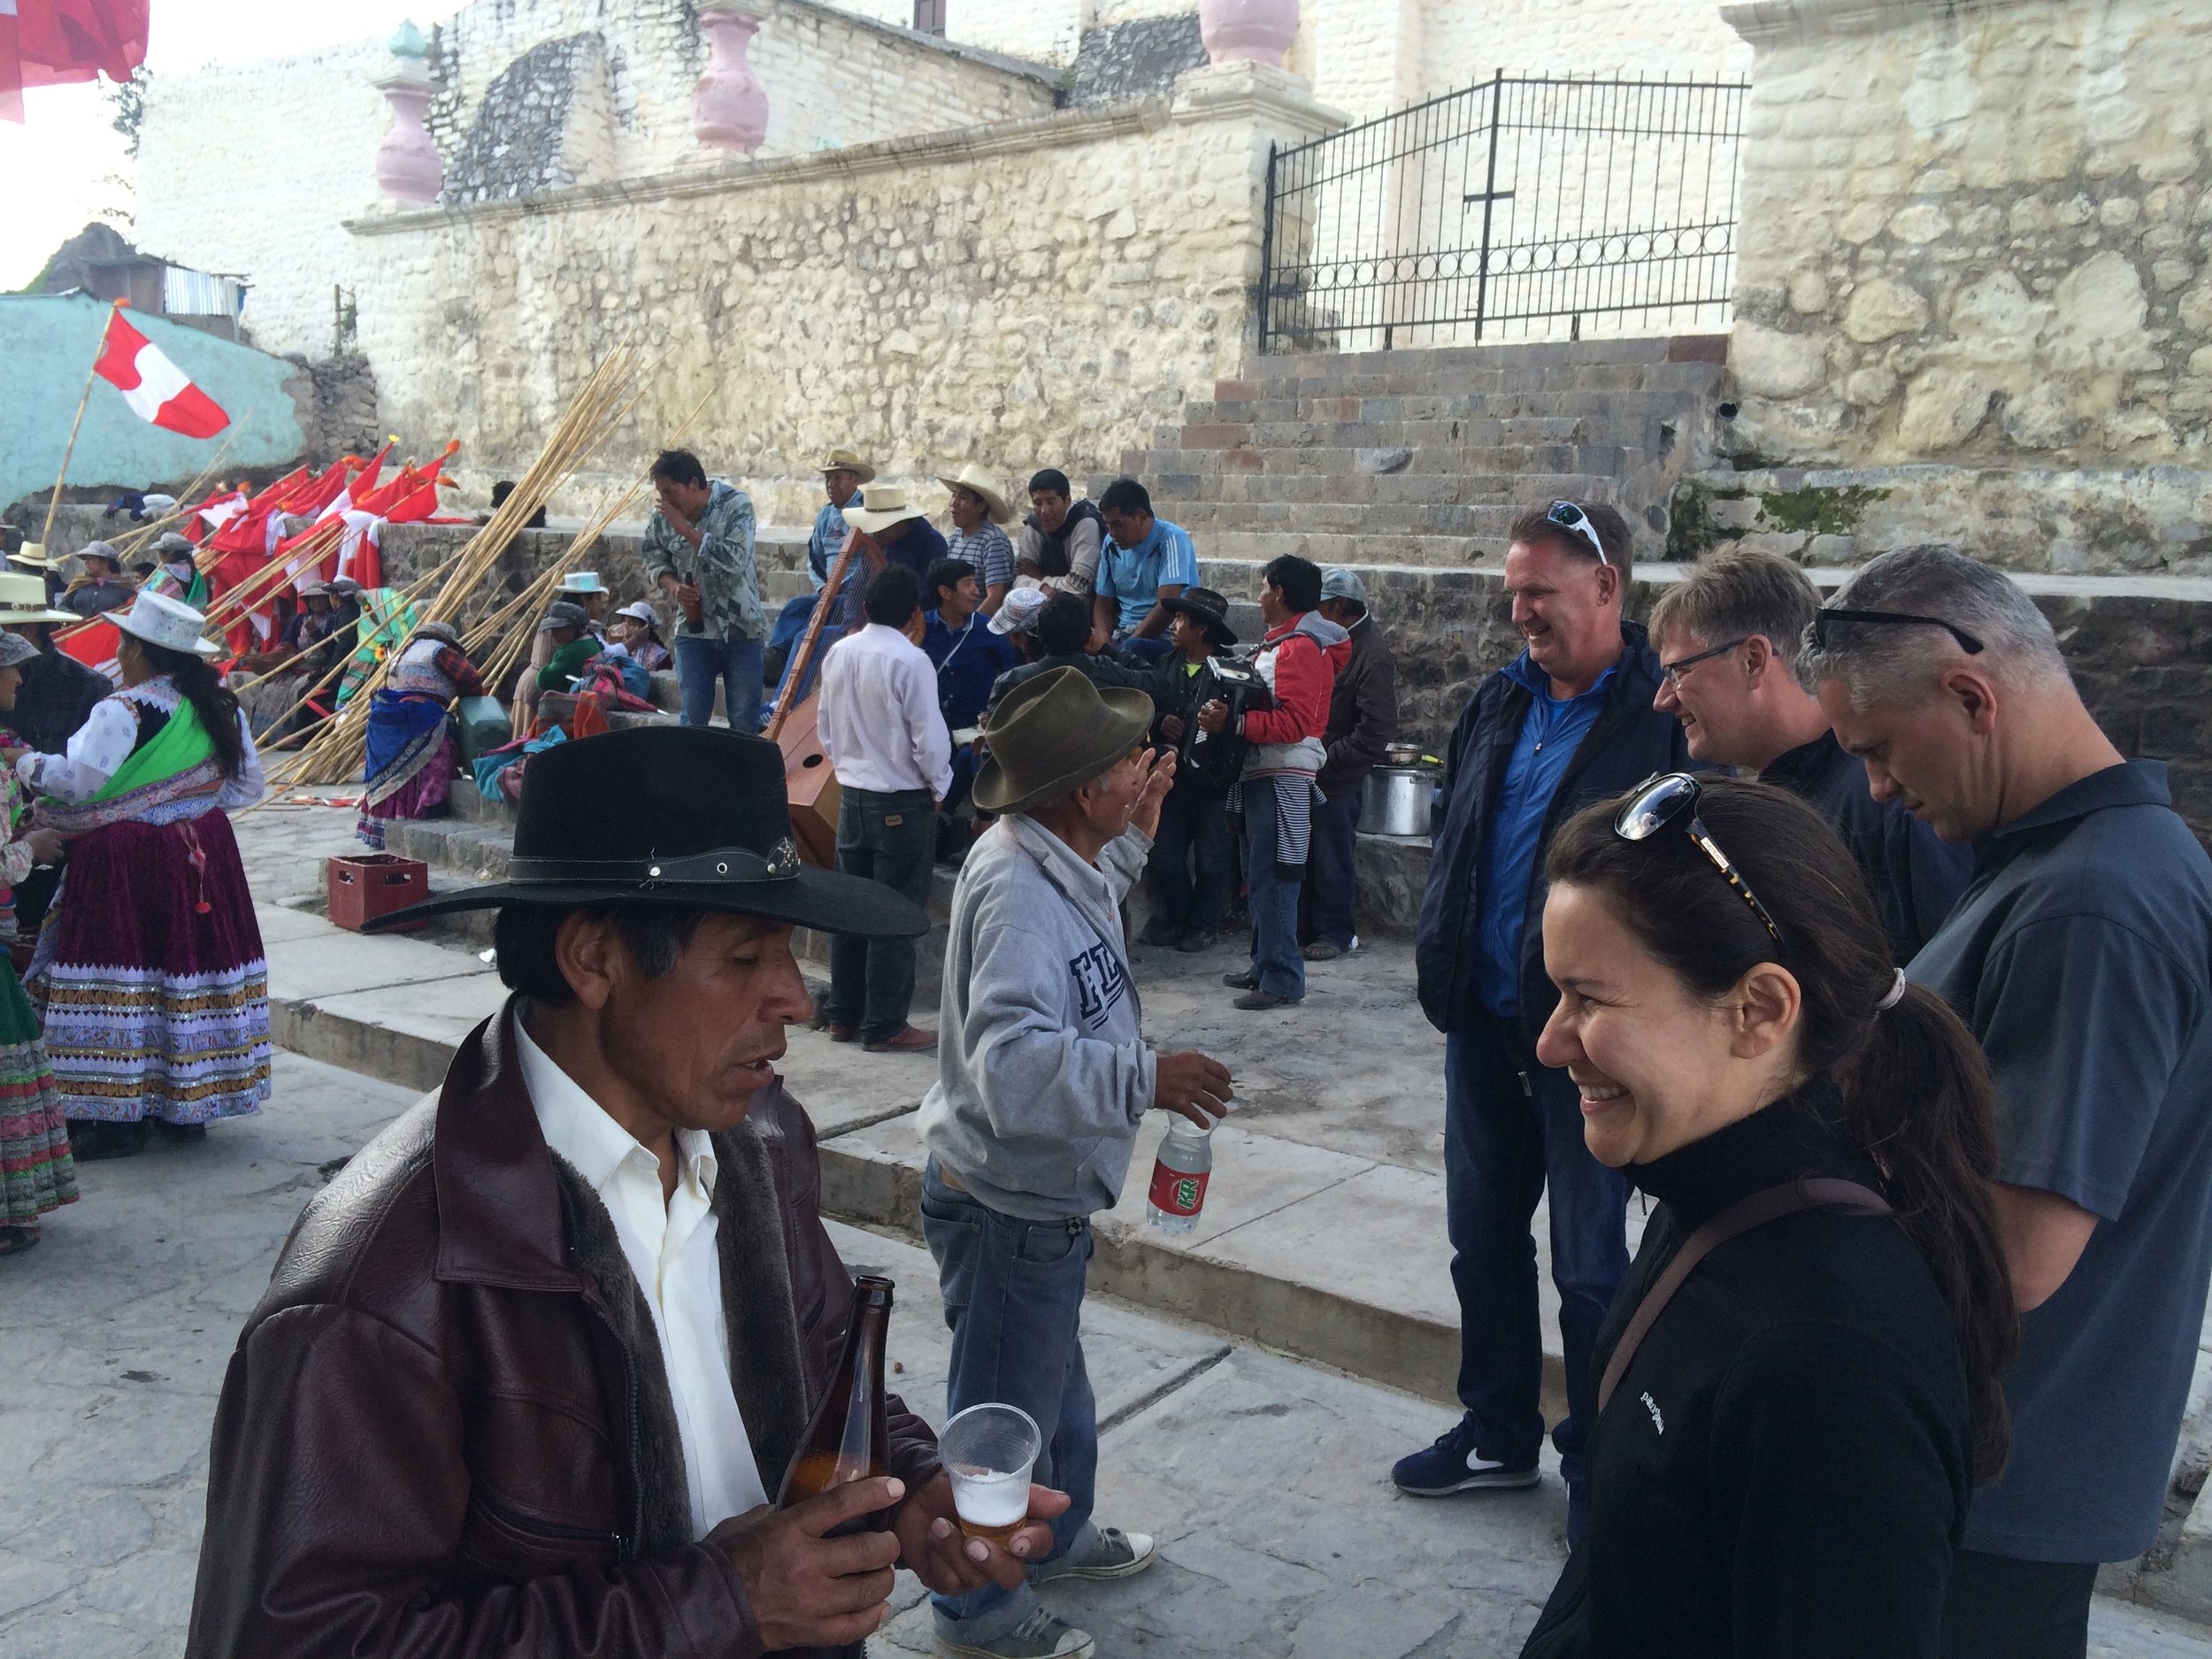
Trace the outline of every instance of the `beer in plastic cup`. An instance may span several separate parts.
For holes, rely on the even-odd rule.
[[[1031,1475],[1041,1447],[1041,1433],[1034,1421],[1017,1406],[988,1402],[972,1407],[952,1417],[939,1435],[939,1457],[950,1479],[956,1509],[964,1535],[1005,1547],[1027,1518]]]

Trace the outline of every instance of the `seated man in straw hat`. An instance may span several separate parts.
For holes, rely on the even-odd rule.
[[[972,462],[956,475],[939,477],[950,491],[950,516],[956,529],[947,540],[948,557],[964,562],[974,569],[981,592],[979,613],[987,618],[996,614],[1017,576],[1013,544],[1002,526],[1013,521],[1013,508],[994,479]]]
[[[843,510],[861,505],[861,487],[875,476],[875,469],[850,449],[833,449],[820,466],[827,500],[817,515],[809,539],[805,570],[810,590],[784,603],[771,632],[765,654],[764,680],[780,685],[792,648],[804,634],[849,531]],[[847,630],[859,612],[859,594],[865,581],[856,574],[844,586],[837,603],[837,615],[826,618],[825,628],[832,638]]]
[[[1158,1107],[1210,1128],[1225,1112],[1233,1085],[1226,1067],[1196,1051],[1156,1056],[1145,1045],[1118,906],[1142,868],[1175,763],[1146,749],[1153,702],[1142,690],[1098,690],[1076,670],[1063,666],[1019,687],[999,706],[974,792],[979,808],[1003,815],[971,850],[956,889],[943,972],[939,1076],[920,1106],[919,1128],[927,1150],[921,1215],[954,1331],[948,1409],[993,1401],[1018,1406],[1035,1419],[1046,1445],[1038,1476],[1068,1493],[1071,1506],[1053,1523],[1053,1548],[1023,1587],[935,1597],[936,1634],[951,1652],[995,1659],[1066,1659],[1094,1652],[1092,1638],[1045,1611],[1031,1586],[1057,1578],[1120,1578],[1151,1563],[1152,1540],[1093,1523],[1098,1429],[1079,1329],[1094,1214],[1118,1202],[1142,1114]]]
[[[212,1433],[205,1534],[187,1659],[299,1659],[344,1653],[566,1659],[608,1654],[743,1659],[796,1650],[850,1659],[887,1616],[897,1563],[943,1593],[1021,1584],[1065,1497],[1033,1487],[1033,1517],[1002,1548],[961,1539],[930,1429],[895,1398],[886,1401],[888,1472],[775,1511],[769,1507],[836,1364],[853,1286],[818,1212],[820,1174],[810,1123],[777,1076],[787,1026],[809,1014],[791,930],[916,935],[924,913],[873,883],[803,866],[791,840],[780,756],[772,743],[717,729],[657,727],[604,734],[547,749],[526,772],[508,879],[435,898],[378,926],[457,909],[495,908],[498,970],[514,997],[465,1040],[442,1087],[388,1126],[308,1204],[232,1355]],[[829,1536],[846,1524],[887,1511],[890,1530]]]

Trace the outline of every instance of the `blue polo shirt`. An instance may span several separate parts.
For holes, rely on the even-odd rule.
[[[1532,693],[1533,701],[1516,741],[1499,793],[1484,831],[1478,872],[1479,928],[1476,989],[1484,1008],[1502,1019],[1519,1013],[1520,959],[1526,924],[1528,895],[1548,809],[1578,746],[1599,718],[1607,685],[1618,666],[1609,667],[1587,691],[1569,700],[1551,696],[1548,676],[1525,652],[1503,672]]]
[[[1975,1494],[1963,1541],[1970,1549],[2032,1560],[2076,1563],[2132,1558],[2154,1542],[2197,1353],[2212,1253],[2212,861],[2172,808],[2162,763],[2136,760],[2091,774],[1977,843],[1975,875],[1947,921],[1909,964],[1910,978],[1942,994],[1966,1020],[1991,1062],[1998,1095],[1999,1181],[2059,1194],[2100,1218],[2075,1269],[2049,1301],[2024,1316],[2020,1357],[2004,1384],[2014,1427],[2011,1462],[2002,1477]]]
[[[1131,631],[1141,623],[1156,603],[1159,587],[1172,584],[1195,586],[1199,578],[1194,544],[1187,532],[1171,523],[1156,517],[1151,532],[1140,542],[1125,549],[1109,536],[1102,544],[1094,593],[1118,602],[1118,631]]]
[[[923,649],[937,669],[941,707],[949,726],[956,730],[974,724],[987,704],[996,678],[1015,665],[1015,654],[1004,636],[991,633],[987,617],[973,612],[962,630],[956,632],[946,626],[939,611],[926,611]]]

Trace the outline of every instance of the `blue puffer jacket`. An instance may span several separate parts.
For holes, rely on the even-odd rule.
[[[1483,1010],[1477,991],[1478,910],[1476,888],[1484,831],[1533,695],[1509,672],[1502,669],[1480,684],[1455,726],[1446,755],[1445,798],[1417,926],[1416,949],[1418,1000],[1430,1023],[1447,1033],[1471,1028]],[[1678,721],[1651,706],[1662,671],[1641,624],[1623,622],[1624,648],[1597,718],[1571,761],[1545,818],[1535,876],[1529,885],[1520,961],[1520,1016],[1532,1042],[1558,1001],[1543,965],[1540,915],[1548,887],[1541,875],[1544,856],[1559,825],[1583,805],[1626,790],[1655,772],[1694,769]]]

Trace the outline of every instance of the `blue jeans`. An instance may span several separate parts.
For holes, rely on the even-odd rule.
[[[682,725],[697,726],[711,723],[717,680],[723,680],[731,730],[749,735],[759,731],[764,644],[758,638],[733,638],[723,641],[687,634],[675,640],[673,651],[680,693]]]
[[[1148,864],[1157,904],[1156,914],[1179,930],[1220,931],[1228,895],[1230,858],[1225,794],[1178,784],[1165,796]]]
[[[1297,938],[1297,912],[1302,880],[1282,877],[1276,862],[1278,806],[1275,779],[1271,775],[1242,782],[1243,860],[1251,933],[1251,974],[1259,990],[1294,1001],[1303,999],[1306,988],[1304,965]]]
[[[1539,1064],[1520,1022],[1481,1013],[1476,1028],[1449,1033],[1447,1047],[1445,1161],[1448,1233],[1454,1250],[1451,1271],[1462,1313],[1462,1354],[1456,1394],[1476,1425],[1476,1443],[1483,1456],[1517,1466],[1535,1461],[1545,1430],[1541,1406],[1542,1333],[1532,1223],[1537,1202],[1548,1187],[1552,1275],[1559,1294],[1569,1413],[1553,1434],[1569,1489],[1571,1542],[1585,1506],[1582,1454],[1596,1414],[1593,1353],[1601,1320],[1628,1266],[1624,1229],[1629,1183],[1590,1155],[1584,1140],[1578,1091],[1564,1071]]]
[[[953,1336],[946,1406],[947,1417],[974,1404],[995,1402],[1017,1405],[1036,1421],[1045,1443],[1033,1479],[1069,1494],[1071,1507],[1053,1522],[1054,1560],[1087,1543],[1094,1501],[1098,1435],[1095,1406],[1080,1341],[1080,1311],[1093,1240],[1087,1218],[1029,1222],[1002,1214],[945,1185],[933,1157],[926,1167],[921,1204],[924,1235],[939,1270],[944,1315]],[[1028,1586],[1012,1593],[989,1585],[963,1596],[932,1596],[940,1627],[957,1626],[962,1640],[987,1644],[1017,1626],[1038,1603]]]
[[[853,787],[841,791],[836,843],[838,871],[880,882],[919,905],[928,902],[938,826],[928,790],[886,793]],[[864,1043],[887,1040],[906,1028],[917,976],[917,941],[902,937],[864,938],[840,933],[831,940],[831,989],[823,1012],[827,1025],[856,1027]]]

